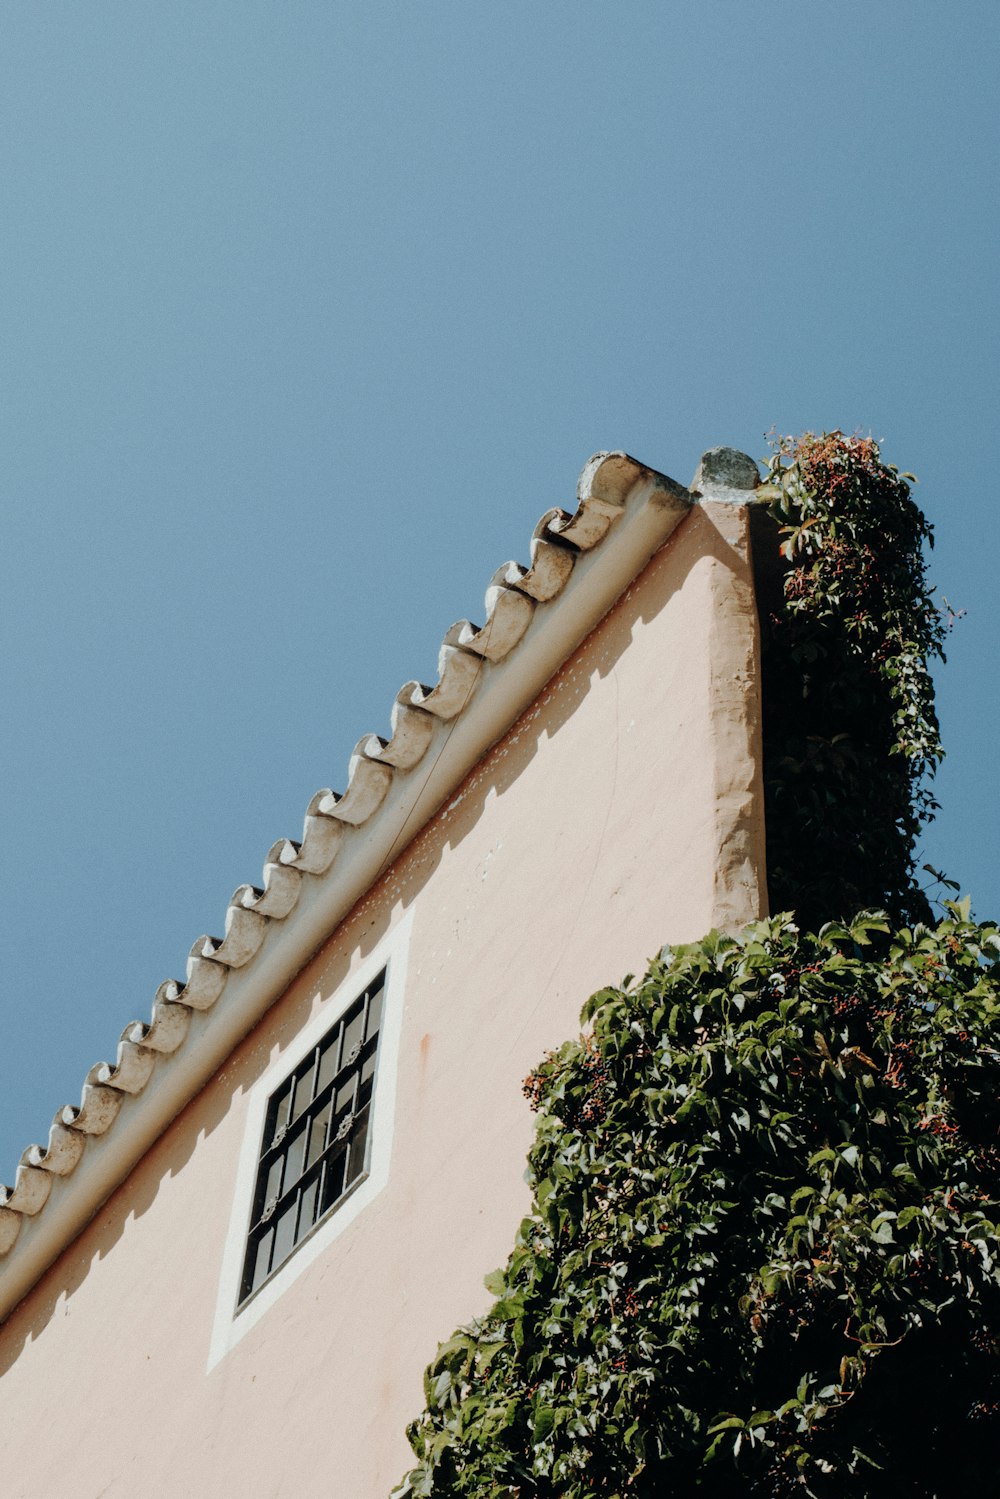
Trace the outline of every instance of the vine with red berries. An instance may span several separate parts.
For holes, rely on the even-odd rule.
[[[926,783],[942,757],[929,661],[942,656],[946,625],[927,582],[924,548],[933,544],[932,529],[910,495],[912,477],[884,464],[874,439],[833,433],[777,440],[761,498],[769,498],[785,564],[781,588],[764,612],[764,762],[769,885],[772,909],[794,909],[806,925],[817,925],[834,914],[878,906],[898,920],[928,919],[931,911],[915,877],[915,851],[920,830],[937,808]]]
[[[460,1330],[440,1349],[425,1378],[426,1409],[409,1431],[417,1463],[395,1498],[652,1499],[698,1491],[717,1496],[926,1499],[994,1485],[1000,1415],[1000,930],[970,923],[967,905],[953,905],[944,923],[892,933],[876,914],[804,936],[787,917],[663,953],[640,984],[596,994],[583,1014],[588,1034],[547,1057],[525,1086],[539,1121],[528,1167],[534,1199],[506,1266],[486,1279],[496,1302],[483,1320]]]
[[[904,476],[883,465],[875,443],[837,433],[778,443],[765,490],[786,562],[764,618],[765,767],[770,897],[795,913],[663,952],[640,982],[600,991],[583,1010],[584,1035],[546,1057],[524,1086],[538,1123],[527,1174],[534,1198],[506,1266],[486,1279],[493,1307],[442,1345],[425,1378],[426,1407],[408,1431],[416,1462],[393,1499],[657,1499],[700,1491],[718,1498],[928,1499],[993,1485],[1000,1429],[1000,928],[971,922],[968,903],[951,904],[936,927],[915,878],[915,839],[935,805],[925,785],[941,754],[927,661],[941,651],[944,625],[927,586],[922,546],[931,538]]]

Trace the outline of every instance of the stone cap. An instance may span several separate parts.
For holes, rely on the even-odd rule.
[[[746,503],[750,493],[760,485],[760,473],[754,460],[745,453],[730,447],[718,446],[704,452],[691,484],[690,489],[705,499],[726,500],[737,503]]]

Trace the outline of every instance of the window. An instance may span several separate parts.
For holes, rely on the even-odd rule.
[[[354,949],[348,962],[333,944],[327,957],[295,980],[288,995],[301,1017],[306,1002],[311,1010],[295,1034],[272,1035],[268,1043],[270,1064],[250,1076],[233,1101],[243,1114],[228,1225],[222,1249],[206,1369],[210,1372],[272,1309],[312,1267],[320,1265],[342,1235],[355,1233],[372,1203],[389,1185],[393,1148],[400,1042],[405,1005],[409,950],[414,910],[404,910],[366,954]],[[247,1057],[251,1068],[260,1064],[260,1050]],[[342,1139],[336,1138],[348,1114],[352,1116]],[[349,1097],[340,1092],[347,1083],[355,1092]],[[362,1050],[349,1061],[359,1040]]]
[[[371,1130],[386,976],[384,968],[268,1098],[238,1303],[242,1306],[274,1275],[297,1246],[365,1181],[369,1173]]]

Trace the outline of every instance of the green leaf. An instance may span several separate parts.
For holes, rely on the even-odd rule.
[[[553,1428],[555,1421],[555,1413],[551,1406],[541,1406],[536,1409],[533,1428],[534,1441],[539,1442],[549,1435]]]
[[[708,1429],[708,1434],[713,1435],[721,1431],[732,1429],[742,1429],[746,1424],[743,1418],[733,1415],[728,1415],[723,1419],[712,1424]]]

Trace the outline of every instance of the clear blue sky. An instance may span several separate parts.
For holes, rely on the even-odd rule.
[[[203,932],[220,932],[228,898],[279,835],[298,836],[307,797],[323,784],[342,789],[350,750],[363,731],[384,731],[394,690],[409,677],[433,680],[439,638],[456,617],[481,618],[481,592],[496,565],[525,555],[534,520],[553,503],[571,504],[577,472],[592,450],[618,446],[687,483],[703,448],[725,442],[762,456],[768,428],[872,430],[889,460],[915,472],[938,538],[933,571],[943,595],[968,612],[953,634],[939,699],[949,759],[938,780],[942,811],[923,855],[961,880],[982,915],[999,912],[995,576],[997,562],[997,6],[991,1],[802,4],[799,0],[469,4],[467,0],[199,0],[6,6],[0,26],[0,110],[3,577],[3,1070],[0,1181],[117,1040]]]

